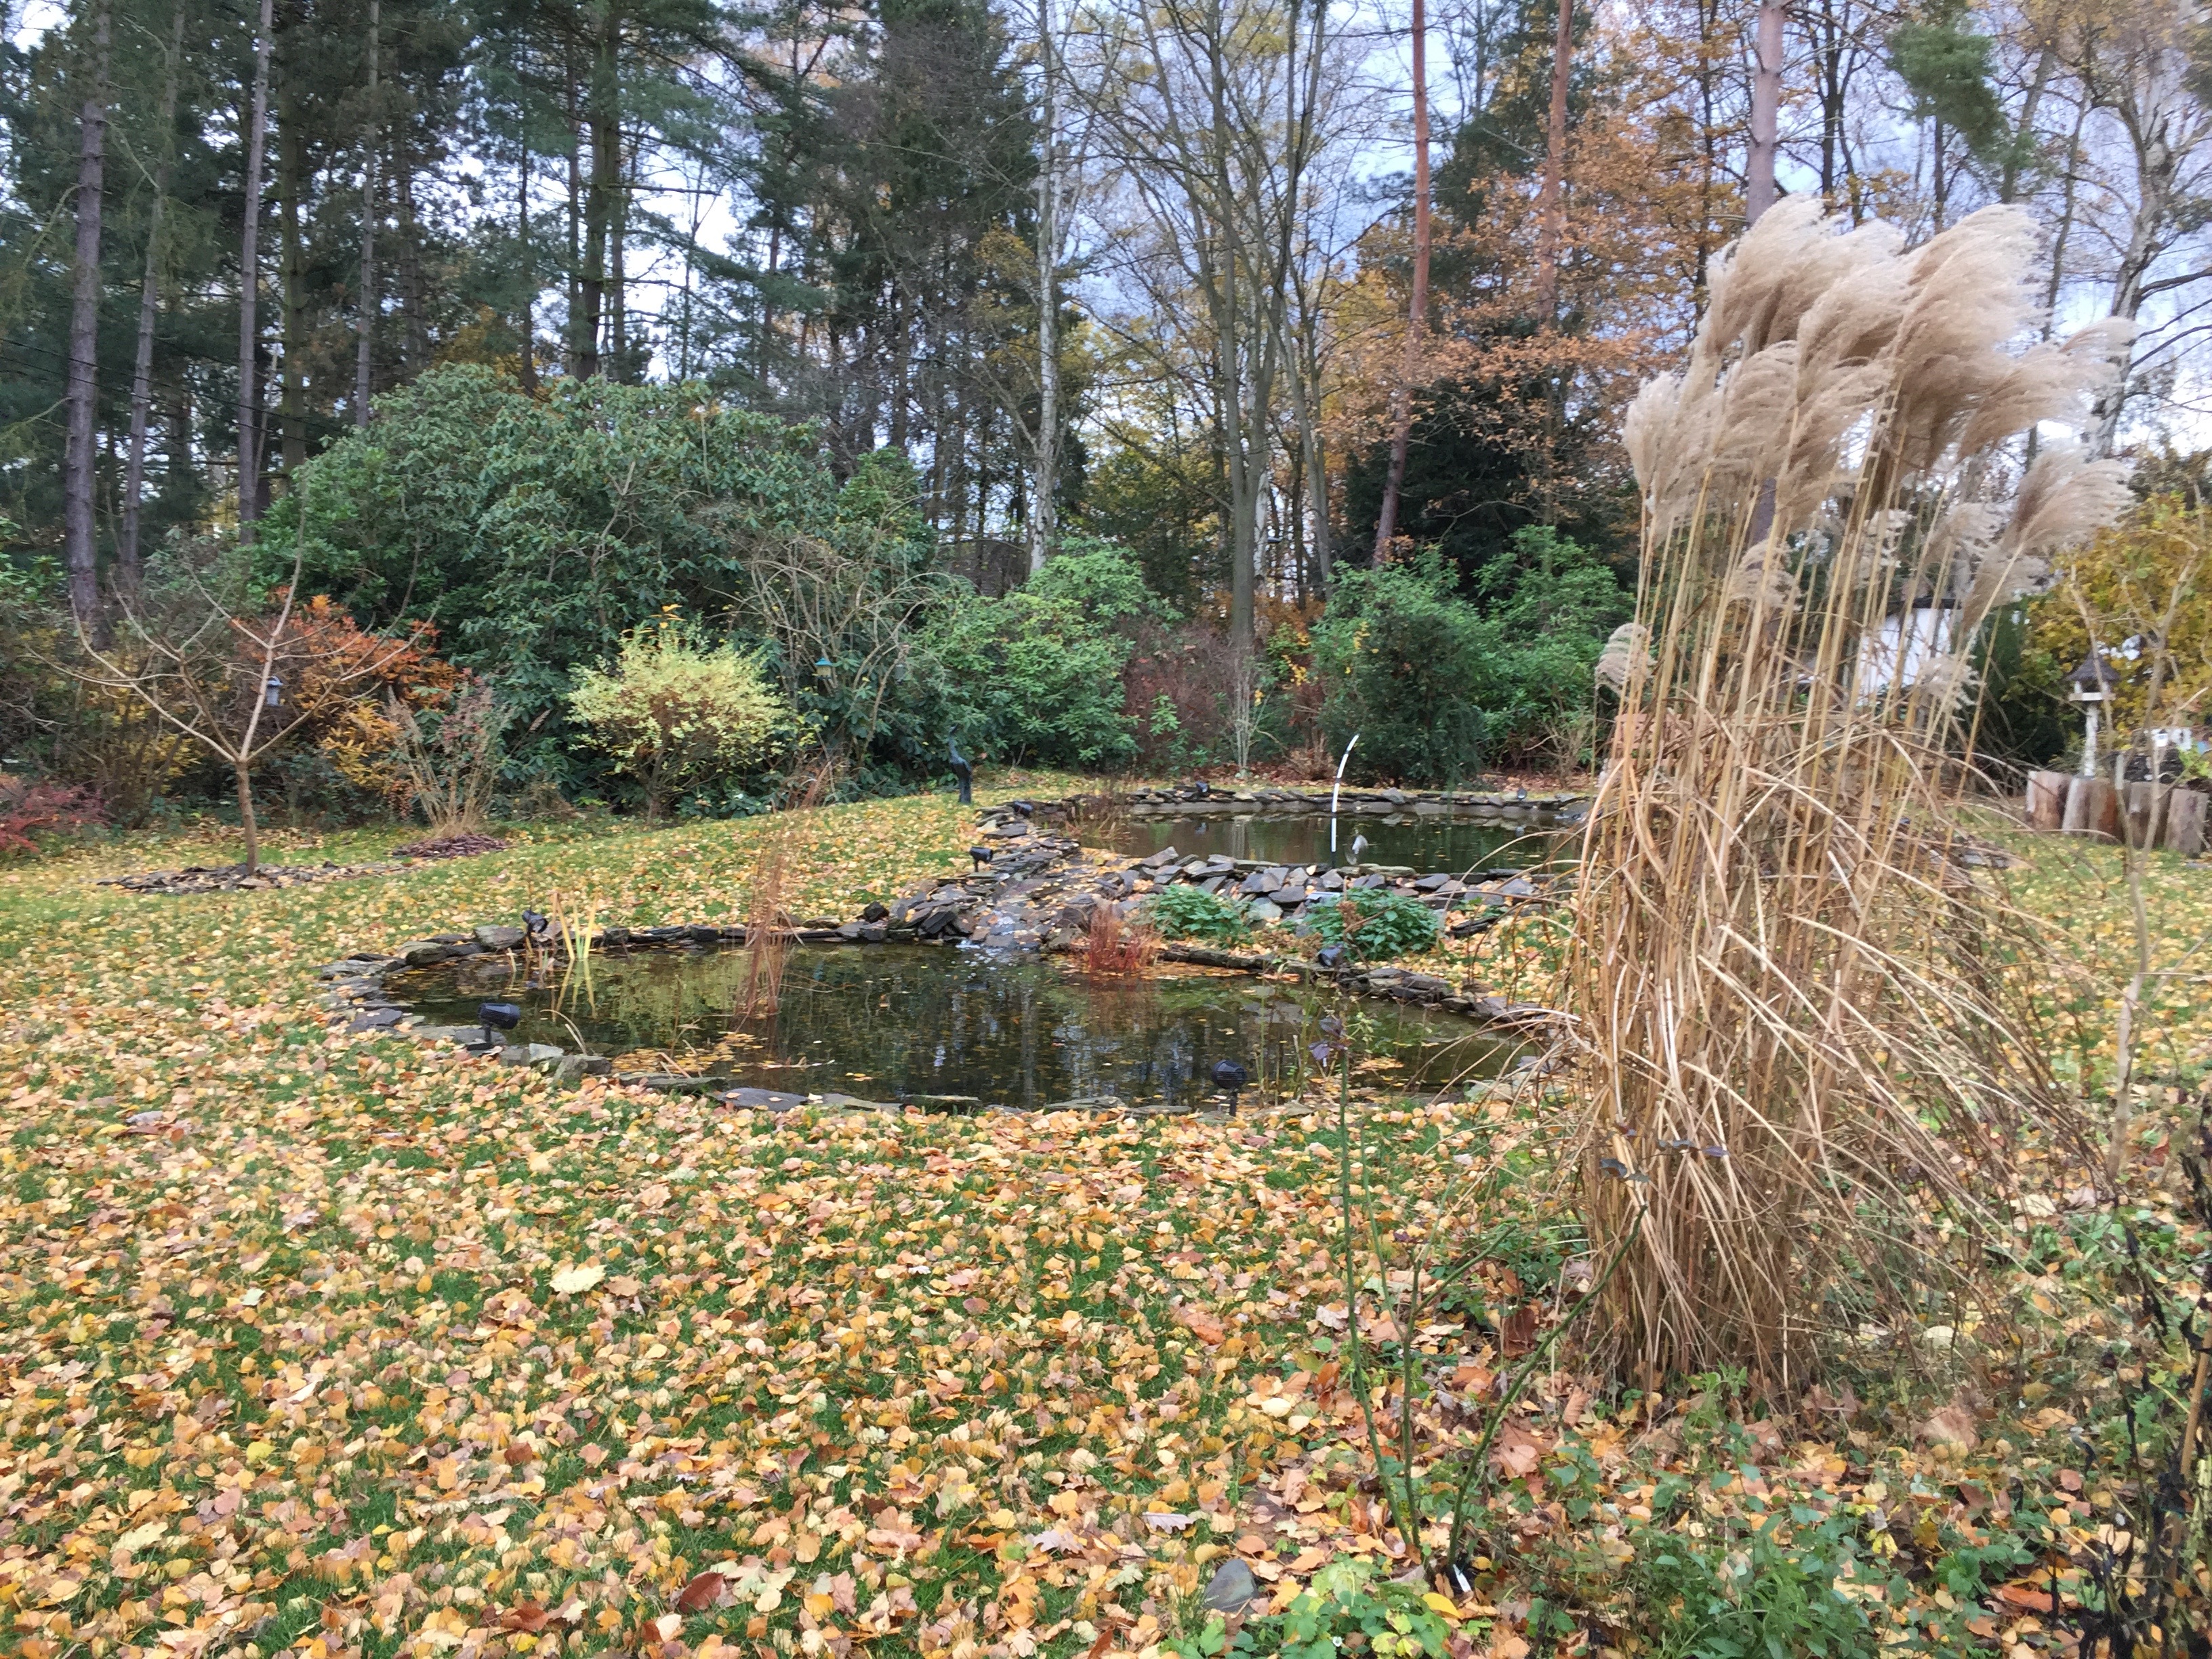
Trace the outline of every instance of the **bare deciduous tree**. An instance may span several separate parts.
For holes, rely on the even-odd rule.
[[[244,839],[243,875],[252,877],[259,867],[260,843],[252,792],[252,769],[301,726],[354,696],[411,648],[413,640],[390,641],[388,650],[360,653],[356,636],[340,642],[300,623],[295,599],[304,553],[304,534],[276,609],[258,613],[246,596],[219,593],[197,570],[138,599],[123,599],[111,640],[101,643],[80,632],[81,657],[53,665],[87,684],[124,692],[143,702],[159,720],[232,769]]]

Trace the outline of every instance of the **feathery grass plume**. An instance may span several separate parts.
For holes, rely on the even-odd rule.
[[[2027,1017],[1996,961],[2013,934],[2002,895],[1963,857],[1947,812],[1972,637],[1991,610],[2046,573],[2049,551],[2112,510],[2114,476],[2046,447],[2011,501],[2016,434],[2079,410],[2096,353],[2014,344],[2033,319],[2024,277],[2033,239],[2015,210],[1988,210],[1911,252],[1884,228],[1848,231],[1807,200],[1771,210],[1728,256],[1685,371],[1650,384],[1632,406],[1626,434],[1646,506],[1639,619],[1610,641],[1598,672],[1622,692],[1622,711],[1587,831],[1571,994],[1598,1081],[1583,1141],[1584,1194],[1597,1256],[1628,1244],[1609,1289],[1617,1363],[1639,1381],[1738,1364],[1784,1389],[1809,1381],[1831,1331],[1912,1310],[1960,1268],[1984,1199],[2006,1179],[2001,1152],[2024,1114],[2057,1110],[2022,1032]]]

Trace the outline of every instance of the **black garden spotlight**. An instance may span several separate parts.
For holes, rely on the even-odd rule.
[[[496,1041],[492,1035],[493,1028],[504,1031],[512,1031],[519,1025],[522,1014],[522,1008],[516,1003],[503,1001],[486,1001],[479,1004],[478,1015],[483,1031],[483,1042],[486,1047],[494,1046]]]
[[[1230,1097],[1230,1113],[1236,1113],[1238,1091],[1250,1081],[1250,1074],[1246,1066],[1236,1060],[1223,1060],[1214,1063],[1211,1072],[1212,1080],[1217,1089],[1227,1092]]]

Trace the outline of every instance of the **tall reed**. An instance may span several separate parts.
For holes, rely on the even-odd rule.
[[[1587,830],[1570,994],[1596,1075],[1581,1160],[1588,1217],[1601,1257],[1628,1242],[1608,1292],[1616,1361],[1640,1381],[1736,1364],[1784,1389],[1808,1381],[1830,1331],[1905,1305],[1944,1272],[1942,1242],[1971,1236],[1996,1146],[2026,1112],[2050,1107],[2019,1004],[1997,959],[2012,920],[2000,890],[1962,857],[1948,794],[1975,633],[1993,609],[2045,577],[2052,552],[2110,517],[2125,495],[2122,471],[2047,437],[2030,460],[2015,441],[2037,423],[2078,416],[2109,369],[2110,330],[2027,347],[2031,223],[2014,209],[1987,209],[1914,250],[1880,224],[1850,230],[1804,200],[1771,209],[1723,260],[1686,369],[1644,386],[1624,432],[1644,500],[1638,619],[1618,632],[1597,672],[1620,692],[1621,709]]]
[[[787,805],[773,816],[764,837],[763,849],[749,890],[746,924],[747,956],[744,978],[738,991],[737,1013],[743,1019],[774,1016],[780,1007],[782,980],[795,926],[788,910],[794,843],[804,821],[795,815],[818,805],[828,796],[835,781],[835,763],[826,760],[787,790]]]

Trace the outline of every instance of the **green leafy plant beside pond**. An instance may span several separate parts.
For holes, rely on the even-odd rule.
[[[1147,916],[1165,939],[1194,939],[1223,945],[1240,943],[1251,938],[1253,928],[1249,909],[1242,903],[1195,886],[1178,885],[1159,891],[1148,903]]]
[[[1385,890],[1364,891],[1322,896],[1308,906],[1299,928],[1327,945],[1343,945],[1356,957],[1364,960],[1383,960],[1434,949],[1442,933],[1438,914],[1416,898]]]

